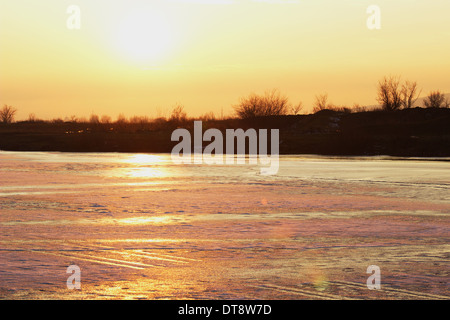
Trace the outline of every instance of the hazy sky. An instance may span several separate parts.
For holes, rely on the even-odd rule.
[[[26,119],[31,112],[44,119],[74,115],[89,117],[91,113],[108,114],[115,118],[120,113],[127,115],[164,115],[177,103],[182,103],[190,116],[211,112],[229,114],[241,96],[277,88],[295,103],[302,100],[308,112],[316,94],[327,92],[332,103],[351,106],[356,102],[367,105],[376,104],[376,82],[385,75],[400,75],[405,79],[417,81],[424,94],[436,89],[450,93],[450,0],[303,0],[297,1],[215,0],[179,0],[165,1],[117,0],[2,0],[0,4],[0,104],[14,105],[19,111],[18,118]],[[381,8],[381,29],[369,30],[366,22],[370,15],[366,11],[370,4]],[[76,27],[75,11],[67,11],[71,4],[80,7],[80,29],[71,29],[66,26]]]

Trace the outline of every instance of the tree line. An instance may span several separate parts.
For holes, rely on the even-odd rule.
[[[234,106],[236,114],[241,118],[253,118],[251,117],[297,114],[304,108],[301,102],[295,105],[291,104],[286,96],[282,95],[276,90],[272,91],[268,91],[263,95],[252,94],[246,97],[242,98],[238,104]],[[388,111],[413,108],[420,96],[421,92],[418,88],[417,82],[407,81],[402,82],[399,76],[385,77],[378,82],[377,95],[376,99],[380,106],[381,110]],[[371,111],[370,108],[356,104],[351,107],[336,105],[328,101],[328,94],[324,94],[316,95],[312,111],[316,113],[323,110],[330,110],[344,112],[362,112]],[[425,108],[450,108],[450,102],[443,93],[438,90],[430,92],[424,101]],[[376,108],[371,110],[378,110]]]
[[[267,116],[288,115],[298,115],[303,109],[302,101],[296,104],[292,104],[286,96],[281,94],[279,90],[275,89],[261,94],[257,94],[253,93],[245,97],[240,98],[239,103],[233,106],[235,114],[238,118],[244,119]],[[422,91],[418,87],[417,82],[408,81],[408,80],[402,82],[400,76],[385,77],[378,82],[376,99],[380,106],[381,110],[388,111],[393,111],[403,109],[408,109],[414,107]],[[107,115],[100,116],[93,114],[90,116],[89,120],[72,116],[64,120],[60,119],[54,119],[53,122],[87,122],[95,124],[124,123],[137,123],[164,122],[182,123],[188,120],[187,114],[181,104],[177,104],[173,108],[169,116],[158,116],[154,119],[144,116],[135,116],[128,119],[121,113],[115,122]],[[328,101],[328,94],[324,94],[316,95],[312,111],[316,113],[323,110],[330,110],[344,112],[361,112],[372,111],[367,107],[356,104],[351,107],[341,106],[336,105]],[[438,90],[430,92],[424,101],[425,108],[450,108],[450,102],[442,92]],[[8,124],[13,122],[18,109],[11,106],[5,105],[0,109],[0,122]],[[213,112],[209,112],[196,119],[207,121],[216,120],[217,118]],[[34,122],[41,121],[33,113],[28,116],[28,122]],[[222,114],[222,119],[225,119]]]

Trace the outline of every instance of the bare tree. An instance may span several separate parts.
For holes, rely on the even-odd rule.
[[[326,94],[316,95],[314,104],[313,108],[313,112],[315,113],[319,111],[327,109],[330,105],[328,103],[328,94],[324,93]]]
[[[241,98],[239,104],[235,106],[234,107],[235,111],[239,118],[245,119],[263,115],[263,98],[255,94],[252,94],[247,97],[243,98]]]
[[[400,78],[397,79],[393,78],[391,79],[390,85],[392,101],[392,110],[397,110],[401,108],[402,104],[401,94],[401,90],[399,86],[400,84]]]
[[[290,106],[288,98],[286,96],[279,94],[281,93],[275,89],[271,91],[266,91],[263,96],[255,94],[252,94],[247,97],[241,98],[239,104],[234,107],[236,113],[239,117],[243,119],[261,116],[267,116],[286,115],[288,112]]]
[[[296,115],[298,115],[303,108],[303,104],[304,103],[300,102],[296,105],[291,107],[291,114]]]
[[[65,120],[67,122],[76,123],[80,120],[76,117],[78,116],[72,115],[70,117],[66,117]],[[80,122],[82,122],[81,120]]]
[[[263,101],[264,105],[263,111],[265,116],[282,115],[287,115],[289,107],[289,102],[288,98],[280,93],[276,88],[271,91],[266,91]]]
[[[173,109],[170,117],[169,120],[172,121],[179,123],[184,122],[187,120],[187,115],[185,111],[184,110],[184,106],[180,104],[176,104]]]
[[[36,115],[34,113],[30,113],[28,117],[28,122],[34,122],[38,121]]]
[[[90,119],[89,117],[89,122],[92,124],[98,124],[100,123],[100,119],[98,115],[94,114],[91,114]]]
[[[428,108],[449,108],[450,106],[450,102],[445,97],[445,95],[438,90],[438,91],[431,92],[428,96],[424,101],[425,106]]]
[[[1,110],[0,108],[0,121],[4,123],[11,123],[14,121],[14,117],[17,111],[17,109],[11,106],[6,105],[5,104]]]
[[[379,81],[378,86],[378,92],[377,101],[382,105],[383,109],[388,111],[397,110],[402,106],[402,95],[400,87],[400,77],[396,76],[392,76],[390,77],[385,77]]]
[[[412,107],[414,107],[413,106],[417,100],[422,90],[418,91],[417,83],[415,82],[406,81],[402,86],[401,91],[401,101],[403,108],[408,109]]]

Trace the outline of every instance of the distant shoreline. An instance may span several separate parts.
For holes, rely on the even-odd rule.
[[[441,162],[450,162],[450,157],[415,157],[380,155],[355,155],[351,156],[345,155],[336,155],[328,156],[330,155],[308,154],[280,154],[280,157],[299,157],[303,159],[322,159],[350,160],[359,161],[363,160],[390,161],[415,161],[434,162],[432,161]],[[110,151],[105,152],[87,151],[74,152],[72,151],[18,151],[4,150],[0,149],[0,153],[16,153],[20,154],[25,153],[50,153],[71,154],[69,153],[78,154],[117,154],[119,155],[134,154],[165,155],[170,156],[171,153],[167,152],[132,152]]]
[[[280,155],[357,156],[381,156],[429,158],[450,157],[450,109],[431,109],[415,108],[391,112],[377,111],[349,113],[326,110],[310,115],[273,116],[241,120],[237,119],[215,120],[204,121],[204,131],[208,128],[216,128],[220,130],[241,128],[245,130],[249,128],[262,129],[280,129]],[[102,152],[135,153],[170,153],[176,142],[171,142],[171,132],[180,127],[192,130],[193,120],[181,124],[168,121],[164,124],[158,126],[132,123],[124,124],[101,124],[66,122],[57,123],[45,122],[22,122],[0,125],[0,150],[9,151]]]

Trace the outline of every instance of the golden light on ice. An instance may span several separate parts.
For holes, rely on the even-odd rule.
[[[135,168],[128,171],[127,172],[127,177],[134,178],[160,178],[165,177],[168,175],[165,171],[160,168],[146,167],[142,167],[138,168]]]
[[[166,216],[136,217],[126,218],[122,219],[118,219],[117,221],[122,224],[133,225],[141,225],[150,224],[154,225],[167,224],[179,222],[180,219],[178,219],[174,216],[173,215],[171,216]]]
[[[162,156],[145,154],[136,154],[131,156],[125,160],[126,163],[135,164],[147,165],[160,163],[164,161],[164,159]]]
[[[117,48],[123,57],[131,62],[147,65],[157,64],[162,61],[165,55],[169,52],[173,42],[173,35],[171,31],[171,26],[162,12],[156,10],[144,9],[139,10],[135,10],[124,16],[123,20],[118,25],[116,44]]]
[[[130,167],[125,169],[120,169],[119,175],[134,178],[158,178],[167,177],[169,174],[164,164],[168,161],[164,157],[156,155],[142,154],[135,154],[124,159],[123,162],[124,162],[130,165]]]

